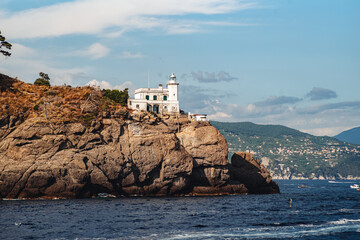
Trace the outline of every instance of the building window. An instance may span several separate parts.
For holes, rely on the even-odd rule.
[[[153,97],[153,100],[157,100],[157,96],[155,94]]]
[[[136,107],[136,109],[139,109],[139,104],[137,104]]]
[[[132,102],[130,100],[130,105],[132,105]]]
[[[146,95],[146,100],[149,100],[149,95]]]
[[[167,100],[167,96],[163,96],[163,100],[167,101],[165,100]]]

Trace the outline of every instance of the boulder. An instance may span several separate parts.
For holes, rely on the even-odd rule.
[[[210,125],[206,122],[193,122],[187,126],[183,128],[181,132],[177,133],[177,137],[179,138],[181,144],[185,147],[186,151],[190,153],[194,159],[194,166],[223,166],[228,164],[229,162],[227,158],[228,152],[227,143],[225,139],[221,133],[217,129]]]
[[[244,184],[249,191],[249,193],[279,193],[280,191],[277,183],[273,181],[271,176],[269,172],[259,160],[255,158],[253,158],[253,154],[244,152],[237,152],[232,155],[231,161],[231,169],[230,167],[231,174],[234,180],[238,181]]]

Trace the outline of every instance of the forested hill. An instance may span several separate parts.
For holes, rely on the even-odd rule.
[[[304,133],[294,129],[279,125],[260,125],[249,122],[228,123],[224,122],[211,121],[211,124],[219,130],[225,137],[228,143],[230,156],[237,151],[246,151],[254,153],[255,157],[259,158],[270,171],[275,178],[296,179],[300,178],[327,179],[360,177],[360,146],[344,142],[331,137],[319,137]]]
[[[278,137],[284,135],[296,137],[304,137],[310,134],[303,133],[297,130],[280,125],[260,125],[249,122],[221,122],[211,121],[211,124],[224,131],[229,132],[236,134],[243,134],[249,136],[275,137]]]
[[[351,143],[358,144],[360,145],[360,127],[356,127],[343,132],[335,136],[333,136],[337,139]]]

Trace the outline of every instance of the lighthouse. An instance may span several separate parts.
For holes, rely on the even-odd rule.
[[[174,73],[172,73],[169,78],[167,84],[167,88],[163,88],[161,83],[158,88],[141,88],[135,90],[134,99],[128,99],[128,107],[132,109],[142,111],[146,111],[163,114],[178,114],[180,111],[178,97],[178,87],[179,83],[177,82],[176,77]]]
[[[172,101],[178,101],[178,87],[179,83],[176,81],[176,77],[174,73],[172,73],[167,84],[167,85],[169,92],[169,100]]]

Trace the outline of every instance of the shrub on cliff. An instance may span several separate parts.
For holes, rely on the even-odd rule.
[[[39,78],[33,83],[36,85],[49,86],[50,88],[50,79],[48,75],[49,74],[46,74],[42,72],[39,73],[40,78]]]
[[[104,89],[102,90],[103,96],[112,100],[117,103],[119,103],[123,106],[125,106],[127,105],[127,101],[129,97],[128,92],[128,88],[126,88],[122,91],[121,91],[114,89],[112,90],[108,89]]]

